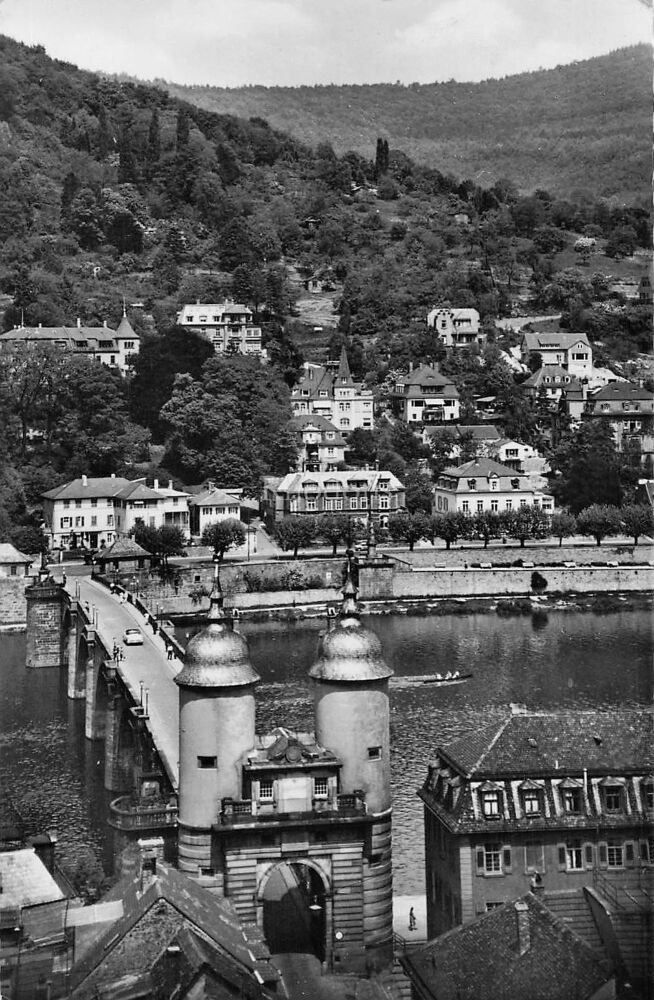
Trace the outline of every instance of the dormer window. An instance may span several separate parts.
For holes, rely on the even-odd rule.
[[[565,780],[559,787],[563,809],[564,813],[571,815],[580,814],[582,809],[582,790],[578,783]]]
[[[614,780],[606,779],[599,783],[603,807],[605,812],[613,814],[622,812],[624,805],[624,790],[622,785]]]
[[[654,778],[650,777],[643,781],[643,802],[644,806],[647,811],[654,811]]]
[[[512,478],[511,481],[511,488],[515,490],[519,489],[519,479],[517,478]]]
[[[498,490],[499,486],[499,480],[496,478],[498,477],[494,477],[490,479],[490,487],[492,491],[494,491]]]
[[[492,820],[501,818],[503,802],[502,793],[498,788],[483,787],[480,791],[480,800],[483,817]]]
[[[468,488],[472,491],[476,491],[477,483],[476,479],[472,478],[467,480]]]
[[[524,783],[520,790],[520,795],[523,809],[526,817],[538,816],[542,814],[543,808],[543,792],[540,788],[531,783]]]

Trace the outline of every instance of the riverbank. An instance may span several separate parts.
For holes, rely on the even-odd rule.
[[[654,610],[654,592],[593,593],[556,593],[515,598],[479,597],[444,598],[384,599],[363,602],[360,609],[364,615],[395,615],[434,616],[489,614],[496,614],[500,616],[543,615],[551,611],[586,612],[600,614],[629,610]],[[238,617],[251,622],[279,621],[299,621],[308,619],[329,617],[328,611],[335,606],[333,601],[329,603],[278,603],[275,607],[238,609]],[[196,610],[185,614],[171,614],[169,619],[179,626],[200,624],[206,616]]]

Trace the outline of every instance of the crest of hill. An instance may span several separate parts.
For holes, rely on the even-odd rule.
[[[540,187],[562,196],[617,197],[622,201],[644,196],[649,189],[650,159],[650,93],[652,48],[644,43],[569,65],[475,83],[392,84],[283,87],[251,86],[233,89],[165,83],[169,93],[210,111],[264,119],[310,146],[328,139],[339,153],[349,149],[373,157],[378,135],[417,161],[490,187],[499,177],[511,177],[524,192]]]

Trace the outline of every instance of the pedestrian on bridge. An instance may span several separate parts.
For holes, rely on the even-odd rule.
[[[166,649],[167,657],[168,660],[172,660],[174,651],[172,644],[169,641],[166,645]]]

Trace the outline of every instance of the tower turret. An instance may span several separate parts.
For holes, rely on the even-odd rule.
[[[354,581],[353,551],[348,550],[347,570],[340,613],[335,625],[321,639],[316,660],[308,673],[314,681],[315,730],[317,742],[333,751],[342,761],[339,792],[347,794],[362,791],[365,797],[366,812],[374,818],[364,850],[363,873],[363,935],[369,967],[384,966],[392,960],[391,792],[390,783],[390,728],[388,682],[393,672],[384,661],[381,644],[376,634],[362,625],[357,601],[358,589]]]
[[[179,868],[192,874],[220,874],[220,860],[212,857],[211,829],[220,811],[222,798],[241,798],[240,758],[255,745],[255,704],[253,688],[260,680],[250,661],[249,647],[246,638],[234,629],[232,617],[224,611],[216,558],[207,627],[194,637],[187,646],[182,669],[175,679],[179,687]]]

